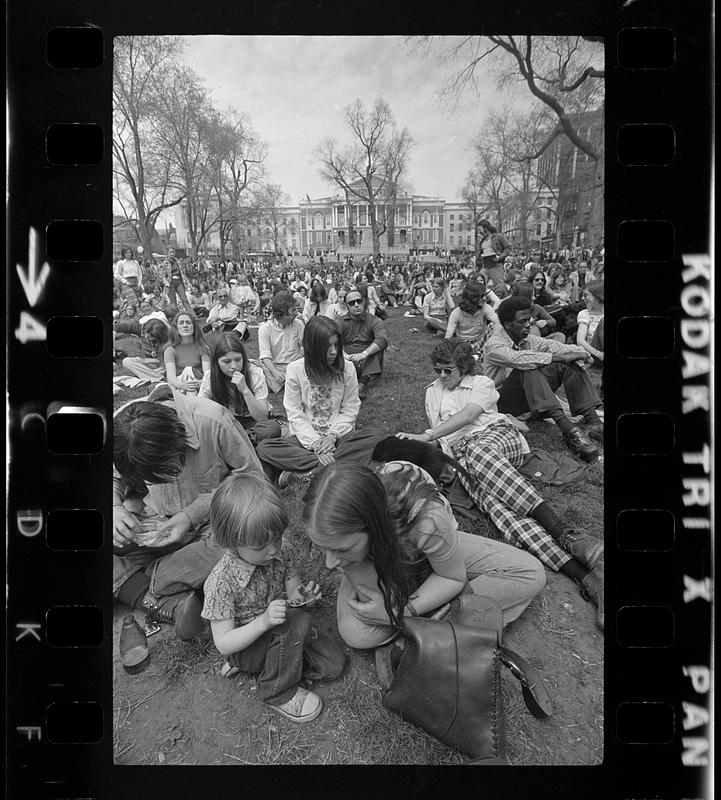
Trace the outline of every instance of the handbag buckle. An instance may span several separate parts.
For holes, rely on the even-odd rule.
[[[501,651],[499,656],[502,663],[509,669],[513,676],[521,682],[525,686],[529,688],[533,688],[526,675],[517,664],[508,657],[505,653]]]

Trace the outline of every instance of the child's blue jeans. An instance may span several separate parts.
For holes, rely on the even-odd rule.
[[[288,607],[286,622],[271,629],[245,649],[229,656],[229,662],[242,671],[258,675],[257,682],[258,697],[263,701],[272,705],[280,705],[293,698],[303,673],[304,661],[313,668],[314,677],[335,678],[343,668],[343,657],[335,674],[331,674],[326,664],[322,677],[316,668],[327,653],[314,651],[315,638],[312,630],[310,615],[302,609]]]

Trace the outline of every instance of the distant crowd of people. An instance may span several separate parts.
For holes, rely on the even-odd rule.
[[[353,648],[384,648],[397,637],[401,617],[430,614],[467,589],[494,598],[503,610],[505,624],[519,616],[545,585],[545,568],[566,574],[595,606],[599,628],[604,626],[603,541],[573,528],[519,471],[529,453],[521,419],[552,419],[572,453],[589,462],[597,458],[603,438],[602,397],[588,370],[603,367],[603,253],[515,252],[490,224],[483,229],[479,255],[398,262],[377,258],[362,264],[249,258],[234,261],[177,260],[172,250],[162,261],[140,263],[128,247],[114,269],[114,349],[119,367],[152,385],[149,395],[121,406],[114,418],[114,594],[117,601],[173,625],[180,638],[191,639],[208,620],[217,650],[227,658],[222,674],[257,673],[259,697],[286,718],[303,723],[321,714],[322,698],[302,684],[303,676],[334,677],[343,664],[324,662],[302,606],[317,599],[318,583],[301,581],[302,569],[282,543],[289,519],[281,494],[291,483],[305,480],[304,521],[309,538],[325,555],[327,567],[343,572],[337,599],[339,635]],[[377,447],[388,437],[377,427],[356,427],[360,406],[382,374],[390,338],[386,323],[389,313],[418,319],[429,333],[429,385],[425,392],[425,418],[415,431],[396,431],[394,442],[445,453],[463,468],[458,477],[479,512],[490,517],[504,541],[462,533],[442,489],[441,475],[409,450],[381,460]],[[257,328],[258,359],[249,358],[245,345]],[[283,413],[269,402],[270,394],[281,398]]]

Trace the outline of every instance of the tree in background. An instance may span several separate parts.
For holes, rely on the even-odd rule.
[[[280,251],[281,231],[284,222],[283,207],[290,205],[290,198],[280,185],[270,183],[259,186],[254,195],[249,212],[254,213],[264,239],[272,245],[274,254],[278,255]]]
[[[264,163],[267,153],[267,147],[254,131],[247,116],[230,107],[225,113],[216,112],[208,119],[205,133],[209,151],[208,165],[217,206],[217,223],[220,235],[220,257],[226,258],[226,244],[230,241],[233,259],[240,256],[240,224],[253,203],[250,193],[261,186],[261,180],[264,174]]]
[[[407,129],[398,130],[390,108],[386,101],[378,98],[368,111],[359,99],[345,109],[345,122],[352,135],[351,143],[341,150],[333,139],[325,139],[314,152],[321,176],[342,189],[348,201],[359,201],[367,205],[372,239],[373,256],[378,256],[380,252],[380,237],[386,232],[395,210],[398,196],[403,190],[403,181],[406,175],[409,153],[414,143]],[[353,221],[350,206],[348,210],[349,242],[353,241]]]
[[[119,36],[114,39],[113,78],[113,193],[116,206],[121,209],[126,220],[131,223],[146,254],[150,254],[157,221],[163,211],[180,203],[185,195],[172,160],[155,135],[154,122],[157,94],[164,82],[169,71],[182,50],[182,41],[176,37],[155,37]]]
[[[555,117],[560,130],[550,132],[549,140],[563,132],[578,149],[597,161],[600,156],[597,147],[591,140],[579,133],[573,122],[572,115],[601,107],[604,99],[604,51],[602,42],[596,37],[572,36],[470,36],[451,41],[444,37],[411,37],[409,43],[415,52],[436,49],[444,63],[454,66],[452,77],[441,91],[441,96],[455,104],[466,91],[478,94],[476,71],[484,61],[496,77],[500,89],[523,83],[535,99],[547,107]],[[547,140],[543,149],[551,143]]]
[[[499,208],[513,196],[518,202],[521,240],[527,248],[527,223],[540,187],[545,186],[556,199],[556,237],[560,242],[562,221],[570,213],[581,194],[587,198],[586,220],[598,219],[602,201],[603,143],[591,135],[591,126],[581,122],[588,112],[598,111],[603,107],[605,82],[603,43],[598,37],[570,36],[506,36],[488,35],[449,39],[445,37],[410,37],[412,50],[419,52],[435,50],[446,65],[451,67],[451,76],[440,92],[441,98],[453,106],[468,92],[478,95],[482,65],[496,78],[499,88],[525,87],[536,102],[525,120],[525,128],[512,123],[510,130],[492,123],[475,139],[476,161],[474,171],[479,173],[487,196],[496,200],[490,207]],[[592,162],[587,178],[588,186],[581,189],[563,185],[567,171],[551,170],[560,177],[560,184],[549,181],[548,165],[541,169],[542,157],[557,140],[563,140]],[[567,162],[569,145],[563,143],[554,147],[557,161]],[[590,240],[603,236],[590,223],[587,230]],[[513,164],[507,169],[506,152]],[[499,217],[499,228],[504,221]]]

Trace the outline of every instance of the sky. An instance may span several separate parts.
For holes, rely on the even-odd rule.
[[[267,176],[270,182],[280,184],[296,206],[308,194],[312,199],[333,194],[336,189],[321,178],[310,154],[326,136],[336,139],[339,145],[350,143],[352,134],[344,127],[343,109],[359,97],[369,108],[379,96],[388,102],[399,127],[407,127],[416,144],[411,152],[409,178],[414,193],[456,200],[473,161],[468,141],[477,133],[491,109],[509,103],[509,91],[498,92],[493,78],[482,74],[478,96],[466,95],[454,110],[440,106],[437,95],[449,70],[433,58],[411,53],[404,37],[188,36],[182,60],[202,77],[218,109],[230,107],[247,114],[260,137],[268,143]],[[529,99],[521,91],[512,101],[514,105],[525,105]]]

